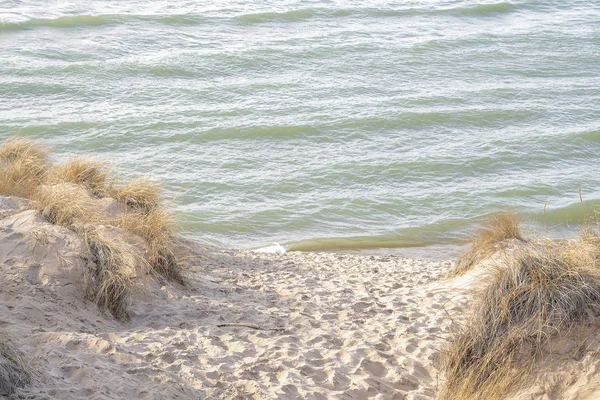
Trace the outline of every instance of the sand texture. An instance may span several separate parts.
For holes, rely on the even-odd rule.
[[[451,333],[454,321],[459,321],[470,300],[470,285],[485,278],[482,269],[452,281],[442,279],[452,263],[414,260],[393,256],[368,256],[328,253],[269,254],[217,249],[182,240],[190,284],[187,288],[139,277],[139,288],[131,302],[131,322],[118,322],[85,299],[83,272],[88,261],[81,240],[70,230],[48,224],[35,211],[22,211],[23,204],[6,200],[1,203],[0,238],[0,326],[30,359],[35,371],[34,384],[17,391],[15,398],[42,399],[373,399],[433,399],[442,381],[436,362]],[[586,350],[579,360],[568,360],[532,377],[532,385],[514,396],[520,399],[598,399],[598,356]]]

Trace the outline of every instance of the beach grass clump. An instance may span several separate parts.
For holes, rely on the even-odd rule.
[[[115,318],[123,320],[129,320],[128,308],[129,300],[135,285],[136,265],[143,259],[132,246],[103,229],[96,226],[87,226],[80,231],[92,257],[93,267],[86,275],[87,289],[87,297],[96,303],[99,308],[110,311]]]
[[[110,186],[109,177],[110,171],[104,163],[92,160],[88,158],[80,157],[75,157],[64,163],[56,165],[51,167],[48,172],[48,183],[55,183],[65,182],[79,185],[87,189],[93,196],[103,196],[108,194],[110,190]]]
[[[183,285],[186,281],[175,253],[173,238],[175,231],[172,215],[165,201],[162,186],[146,178],[136,178],[125,184],[117,185],[116,180],[104,163],[80,157],[76,157],[62,164],[52,165],[48,162],[48,149],[34,141],[22,138],[9,138],[0,145],[0,195],[14,195],[31,200],[31,207],[39,212],[50,223],[68,228],[83,238],[93,258],[94,268],[88,275],[88,294],[100,308],[108,310],[117,318],[127,318],[127,306],[134,284],[136,265],[145,264],[152,273]],[[109,226],[119,227],[132,234],[141,236],[146,242],[147,253],[144,260],[139,250],[125,242],[122,235],[111,236]],[[125,205],[117,216],[104,214],[97,198],[109,196]]]
[[[5,160],[12,161],[23,159],[30,159],[45,163],[46,163],[49,151],[46,147],[35,141],[30,139],[18,137],[13,137],[5,140],[0,147],[0,158]]]
[[[148,262],[150,267],[153,272],[170,280],[184,285],[186,281],[182,271],[181,266],[173,250],[174,246],[173,239],[175,225],[172,216],[167,207],[161,206],[148,211],[144,209],[138,209],[130,210],[120,216],[117,226],[129,232],[140,236],[145,239],[148,246]]]
[[[564,339],[574,327],[591,322],[596,317],[600,315],[600,270],[598,263],[599,247],[583,240],[572,242],[555,242],[547,240],[539,243],[531,243],[503,255],[503,261],[493,268],[488,284],[474,297],[471,311],[464,325],[457,333],[443,354],[442,366],[446,379],[440,398],[445,399],[490,399],[501,398],[525,378],[537,360],[552,353],[550,343],[554,339]]]
[[[15,196],[28,198],[45,179],[48,166],[48,149],[40,144],[29,139],[15,137],[5,140],[0,146],[0,195]]]
[[[113,187],[110,193],[112,197],[121,202],[126,204],[130,209],[149,212],[156,209],[162,208],[164,203],[165,198],[164,198],[162,186],[144,177],[136,178],[125,184]]]
[[[462,275],[470,270],[478,263],[491,256],[498,251],[503,249],[508,240],[514,239],[519,241],[526,242],[522,234],[520,226],[520,217],[512,211],[508,210],[507,211],[496,213],[492,215],[486,220],[484,224],[477,229],[467,249],[460,253],[455,265],[448,275],[450,278]]]
[[[73,228],[77,225],[91,222],[99,218],[94,207],[92,199],[86,190],[80,186],[71,184],[56,184],[54,185],[42,185],[38,187],[31,198],[33,207],[37,209],[48,222],[69,228]]]
[[[5,332],[0,332],[0,396],[8,396],[15,392],[16,389],[23,387],[31,383],[33,375],[29,365],[22,354],[8,337]]]

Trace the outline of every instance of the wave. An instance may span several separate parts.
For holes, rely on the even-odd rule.
[[[358,237],[346,237],[324,238],[307,239],[289,243],[285,247],[289,251],[301,251],[305,252],[312,251],[336,251],[359,250],[367,250],[387,248],[399,248],[422,247],[432,244],[425,241],[414,239],[398,237],[356,236]]]
[[[579,134],[578,136],[583,139],[596,142],[596,141],[600,141],[600,129],[596,129],[598,130],[593,130],[584,132]]]
[[[596,213],[600,205],[600,200],[595,199],[593,200],[587,200],[570,204],[566,206],[554,209],[548,207],[545,212],[543,212],[537,215],[542,223],[551,223],[565,226],[585,224],[596,221]]]
[[[285,254],[287,251],[287,249],[279,244],[280,243],[273,243],[272,245],[261,247],[252,251],[262,253],[281,254]]]
[[[418,130],[437,125],[473,127],[496,127],[525,121],[535,116],[535,111],[514,109],[510,110],[467,110],[457,111],[453,110],[432,112],[428,111],[424,112],[404,112],[393,118],[362,117],[350,118],[333,122],[318,122],[294,125],[250,125],[212,128],[190,139],[197,141],[233,139],[243,139],[254,140],[258,138],[288,139],[294,137],[303,137],[318,136],[327,131],[336,130],[343,130],[360,133],[402,129],[411,130]]]
[[[445,15],[468,16],[481,16],[514,12],[517,8],[514,4],[506,2],[499,2],[501,3],[486,4],[464,7],[436,8],[413,8],[396,10],[374,9],[370,9],[365,12],[368,16],[387,17],[409,16],[428,15]]]
[[[340,237],[314,238],[285,243],[284,247],[289,251],[337,251],[411,248],[426,247],[434,245],[456,245],[464,242],[464,231],[474,222],[467,219],[444,219],[433,223],[421,226],[402,228],[384,235]]]
[[[478,5],[470,7],[459,7],[442,9],[422,8],[413,8],[394,10],[374,8],[335,9],[317,8],[304,8],[280,12],[264,12],[239,15],[233,18],[237,22],[245,24],[273,22],[287,22],[299,21],[315,17],[326,17],[330,18],[351,16],[360,17],[390,17],[441,14],[460,15],[482,15],[512,12],[517,8],[514,4],[506,2]],[[6,21],[0,20],[0,31],[6,31],[28,29],[39,27],[60,28],[93,27],[138,21],[177,25],[197,25],[211,19],[222,20],[223,17],[196,15],[198,14],[148,15],[122,14],[107,14],[105,15],[66,15],[53,18],[32,18],[19,21]]]
[[[489,4],[483,4],[470,7],[459,8],[453,9],[456,13],[464,15],[482,15],[502,13],[508,13],[513,11],[517,8],[514,4],[506,2],[499,2],[501,3]]]
[[[438,234],[426,235],[421,235],[416,232],[411,234],[407,233],[403,235],[373,236],[337,237],[307,239],[285,243],[284,247],[288,252],[297,251],[342,251],[388,249],[413,248],[426,247],[437,245],[461,245],[464,241],[457,237],[446,236],[449,232],[438,232]],[[426,227],[414,228],[415,231],[423,230],[427,230]]]
[[[245,23],[260,23],[264,22],[281,20],[282,21],[295,21],[304,19],[312,17],[318,14],[318,9],[299,9],[297,10],[292,10],[284,12],[270,12],[246,14],[237,17],[238,21]]]
[[[205,17],[193,14],[155,15],[110,14],[103,15],[67,15],[54,18],[33,18],[20,21],[4,21],[0,20],[0,31],[8,31],[28,29],[40,27],[54,28],[59,29],[64,28],[95,27],[109,25],[124,24],[132,22],[152,22],[161,24],[178,25],[196,25],[201,23],[207,19]]]
[[[237,20],[244,23],[261,23],[279,21],[299,21],[317,16],[332,17],[345,17],[349,16],[364,17],[395,17],[440,14],[459,15],[471,16],[472,15],[484,15],[513,12],[516,8],[514,4],[507,2],[501,2],[490,4],[484,4],[468,7],[458,7],[437,9],[427,8],[411,8],[394,10],[374,8],[337,9],[306,8],[281,12],[269,12],[246,14],[237,17]]]
[[[486,214],[478,217],[459,219],[442,220],[429,225],[401,229],[387,235],[371,236],[334,237],[313,238],[289,242],[284,244],[284,248],[289,252],[296,251],[308,252],[313,251],[360,251],[382,249],[398,249],[421,248],[436,246],[451,246],[458,247],[465,244],[469,240],[470,232],[480,223],[488,218],[492,214]],[[593,199],[574,203],[554,209],[549,206],[544,211],[524,213],[524,223],[527,230],[535,235],[537,231],[552,237],[568,238],[574,236],[579,229],[587,224],[595,224],[597,215],[600,205],[600,199]]]
[[[63,16],[56,18],[36,18],[13,22],[0,21],[0,31],[5,30],[16,30],[39,27],[62,28],[85,27],[93,27],[116,23],[114,16],[102,15],[93,16],[89,15],[79,15],[77,16]]]

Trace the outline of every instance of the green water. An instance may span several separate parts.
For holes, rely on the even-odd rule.
[[[600,2],[568,0],[471,1],[441,0],[390,2],[357,1],[205,2],[139,1],[56,2],[0,0],[0,139],[15,133],[40,139],[54,147],[58,160],[82,152],[111,162],[121,175],[146,174],[164,181],[185,232],[209,243],[244,248],[279,242],[292,250],[341,250],[453,245],[461,242],[482,217],[510,205],[554,233],[570,232],[592,215],[600,199]]]

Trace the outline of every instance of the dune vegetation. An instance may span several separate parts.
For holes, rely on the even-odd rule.
[[[462,275],[470,270],[478,263],[506,247],[508,240],[513,239],[523,242],[526,242],[521,232],[520,221],[519,216],[509,209],[505,211],[493,214],[482,225],[474,234],[468,247],[459,255],[454,268],[447,274],[450,278]]]
[[[18,138],[12,138],[3,142],[0,148],[0,194],[9,195],[27,198],[31,197],[37,187],[45,181],[48,168],[48,149],[30,140]]]
[[[479,261],[498,252],[499,258],[491,265],[480,290],[476,291],[464,323],[460,326],[447,348],[443,350],[441,367],[447,378],[439,396],[444,399],[499,399],[518,387],[522,380],[528,377],[538,361],[552,356],[553,349],[568,340],[577,342],[573,349],[581,349],[587,336],[573,335],[575,329],[586,329],[600,313],[600,239],[597,232],[591,228],[584,230],[577,240],[567,241],[540,240],[524,242],[516,215],[503,213],[495,216],[478,231],[471,245],[458,261],[458,268],[450,274],[456,277],[474,267]],[[524,245],[504,251],[506,241],[513,239],[523,241]]]
[[[127,306],[137,273],[136,266],[142,265],[151,276],[160,277],[185,285],[186,280],[174,250],[173,238],[175,226],[161,186],[147,178],[137,178],[122,184],[105,164],[83,157],[76,157],[64,163],[52,164],[49,159],[49,149],[38,143],[28,139],[15,137],[5,140],[0,146],[0,195],[24,197],[29,200],[32,208],[39,211],[48,222],[68,228],[78,234],[84,241],[92,257],[94,269],[86,272],[87,296],[101,308],[110,311],[116,318],[127,319]],[[143,238],[144,251],[112,236],[103,228],[109,226]],[[119,205],[117,213],[105,213],[98,205],[98,199],[112,199]]]
[[[112,187],[110,179],[110,171],[105,164],[82,157],[75,157],[65,163],[53,166],[49,169],[47,177],[47,183],[57,183],[64,182],[76,184],[88,190],[92,195],[99,196],[104,196],[109,195]]]
[[[20,351],[16,349],[12,342],[7,336],[5,332],[0,332],[0,396],[6,396],[12,394],[17,388],[22,387],[30,383],[32,379],[32,373],[28,364],[23,357]]]

